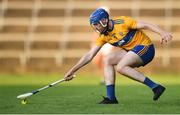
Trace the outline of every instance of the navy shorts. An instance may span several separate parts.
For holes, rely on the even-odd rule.
[[[153,44],[147,46],[145,45],[138,45],[134,47],[131,51],[135,52],[138,56],[139,55],[143,62],[143,66],[144,66],[153,60],[155,53],[155,49]]]

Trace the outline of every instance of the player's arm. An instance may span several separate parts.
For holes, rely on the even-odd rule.
[[[163,30],[158,26],[157,25],[146,22],[141,21],[137,21],[137,29],[147,29],[159,34],[161,37],[161,43],[167,42],[171,40],[172,38],[172,34],[169,32]]]
[[[72,67],[66,74],[64,78],[66,81],[71,80],[73,77],[74,73],[82,67],[89,63],[101,48],[101,46],[95,46],[91,48],[91,50],[82,57],[81,58],[77,63],[78,64],[74,64],[76,65]]]

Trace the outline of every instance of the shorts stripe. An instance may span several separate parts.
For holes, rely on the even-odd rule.
[[[137,53],[140,57],[141,56],[145,53],[146,53],[149,47],[148,46],[144,46],[144,48]]]
[[[145,54],[148,50],[149,46],[145,46],[145,47],[144,51],[140,53],[141,56]]]

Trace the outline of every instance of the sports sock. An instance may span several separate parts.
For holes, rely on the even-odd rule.
[[[152,89],[153,89],[159,85],[157,84],[148,78],[146,77],[144,81],[144,85],[145,84]]]
[[[115,98],[115,85],[114,84],[112,85],[108,85],[106,86],[107,92],[107,96],[110,100],[114,100]]]

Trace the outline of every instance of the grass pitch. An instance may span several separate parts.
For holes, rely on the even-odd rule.
[[[167,89],[160,99],[160,100],[156,102],[152,101],[152,91],[147,87],[141,84],[124,77],[118,76],[117,78],[116,93],[119,104],[115,105],[102,105],[96,104],[103,99],[102,98],[101,95],[106,95],[106,89],[104,85],[99,85],[100,77],[93,75],[77,75],[77,78],[69,82],[64,82],[54,87],[41,92],[38,94],[28,98],[28,104],[24,105],[20,104],[20,100],[16,99],[16,96],[20,94],[25,93],[44,86],[59,79],[56,75],[20,75],[10,75],[4,74],[0,76],[0,113],[14,113],[18,114],[25,113],[31,114],[40,113],[44,114],[47,113],[74,114],[72,113],[81,114],[79,113],[87,114],[85,113],[94,114],[99,114],[107,113],[105,114],[122,113],[137,114],[141,113],[146,114],[146,113],[155,114],[157,113],[162,114],[180,114],[180,94],[179,90],[180,84],[180,76],[170,75],[156,75],[150,78],[165,85]]]

